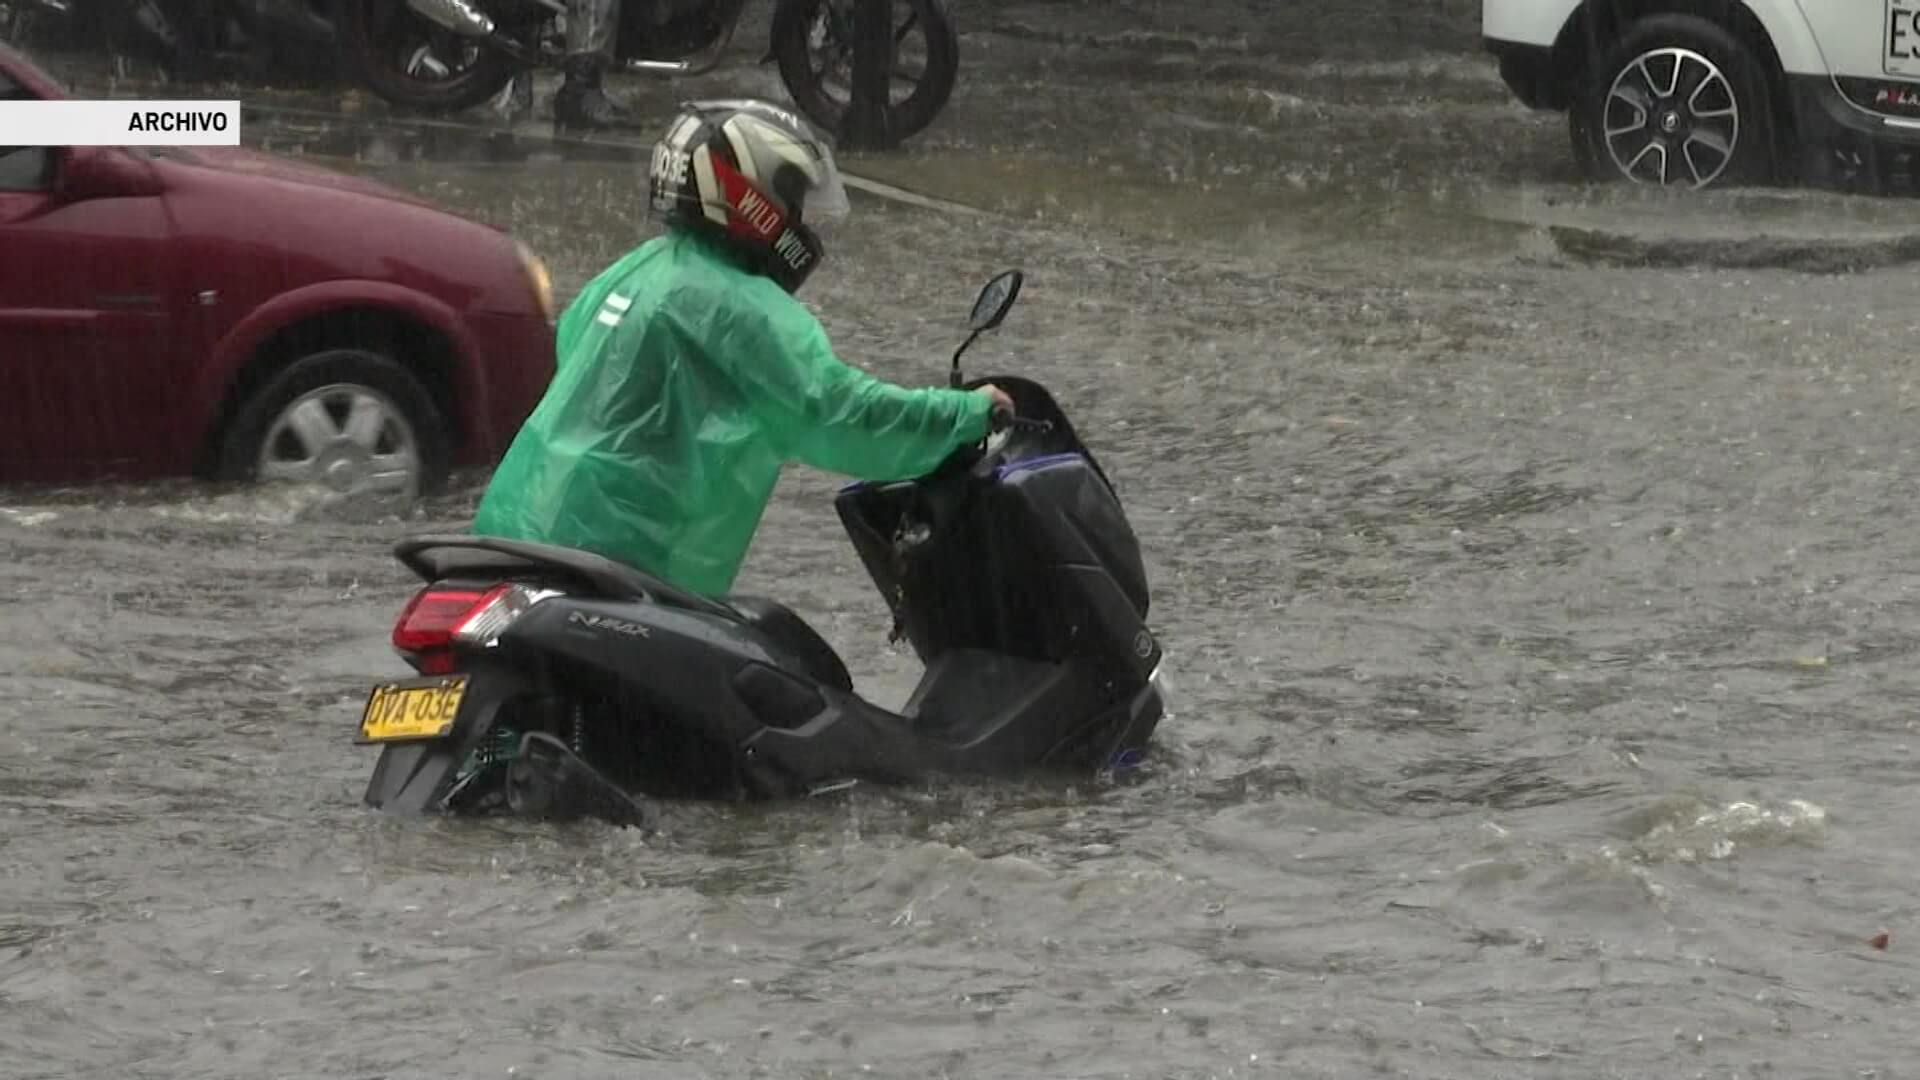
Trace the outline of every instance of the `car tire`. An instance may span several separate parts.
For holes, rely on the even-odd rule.
[[[417,496],[442,491],[449,475],[451,438],[446,421],[421,381],[389,357],[364,348],[335,348],[314,353],[289,364],[249,394],[238,407],[222,441],[216,477],[229,482],[302,481],[297,460],[304,454],[314,459],[303,479],[344,495],[384,489],[381,481],[371,487],[348,483],[357,469],[369,479],[389,475],[407,458],[411,477],[389,493]],[[315,417],[308,402],[318,403],[338,430],[332,442],[308,437],[314,433],[299,421]],[[377,407],[383,413],[376,428],[350,426],[357,409]]]
[[[1576,161],[1591,179],[1627,180],[1697,188],[1768,182],[1773,179],[1774,124],[1766,70],[1754,52],[1723,27],[1696,16],[1661,14],[1636,21],[1608,48],[1583,81],[1570,110],[1569,128]]]

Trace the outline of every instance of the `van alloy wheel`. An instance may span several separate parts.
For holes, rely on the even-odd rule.
[[[1576,162],[1590,179],[1600,182],[1626,180],[1679,191],[1770,184],[1791,173],[1788,148],[1779,141],[1776,114],[1784,93],[1777,64],[1756,55],[1755,48],[1726,26],[1697,15],[1664,13],[1639,18],[1601,46],[1601,52],[1576,80],[1569,110],[1569,132]]]
[[[1739,101],[1731,82],[1717,64],[1700,53],[1687,48],[1669,47],[1643,52],[1622,68],[1610,84],[1603,110],[1603,141],[1613,165],[1627,178],[1644,182],[1702,188],[1716,181],[1734,159],[1741,133]]]

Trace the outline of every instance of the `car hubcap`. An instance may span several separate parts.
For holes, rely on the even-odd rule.
[[[414,496],[418,488],[420,461],[415,433],[399,409],[386,397],[365,386],[341,384],[316,389],[296,399],[274,420],[262,445],[258,466],[261,481],[318,486],[343,495],[375,494]]]
[[[1731,164],[1740,133],[1738,100],[1724,72],[1703,54],[1684,48],[1667,48],[1645,52],[1623,68],[1610,86],[1603,108],[1604,142],[1614,165],[1626,177],[1639,182],[1704,187],[1718,178]]]

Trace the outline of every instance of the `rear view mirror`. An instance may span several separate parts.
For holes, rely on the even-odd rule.
[[[970,335],[954,354],[948,385],[957,388],[962,385],[960,357],[981,333],[997,328],[1004,319],[1018,297],[1024,278],[1023,272],[1017,269],[1002,272],[987,283],[978,297],[969,318]]]
[[[996,328],[1003,321],[1018,297],[1024,278],[1022,271],[1016,269],[1004,272],[988,282],[980,294],[970,316],[969,328],[976,333]]]

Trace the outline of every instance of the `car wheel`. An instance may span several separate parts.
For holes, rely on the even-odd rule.
[[[1592,70],[1571,110],[1570,127],[1578,161],[1595,179],[1616,179],[1696,189],[1769,180],[1772,174],[1772,116],[1764,69],[1753,53],[1724,28],[1695,16],[1662,14],[1635,22]]]
[[[408,498],[440,490],[448,476],[450,440],[440,413],[420,381],[388,357],[363,349],[336,349],[316,353],[292,363],[247,398],[239,407],[222,446],[220,478],[239,482],[284,483],[314,486],[345,496],[382,495]]]

